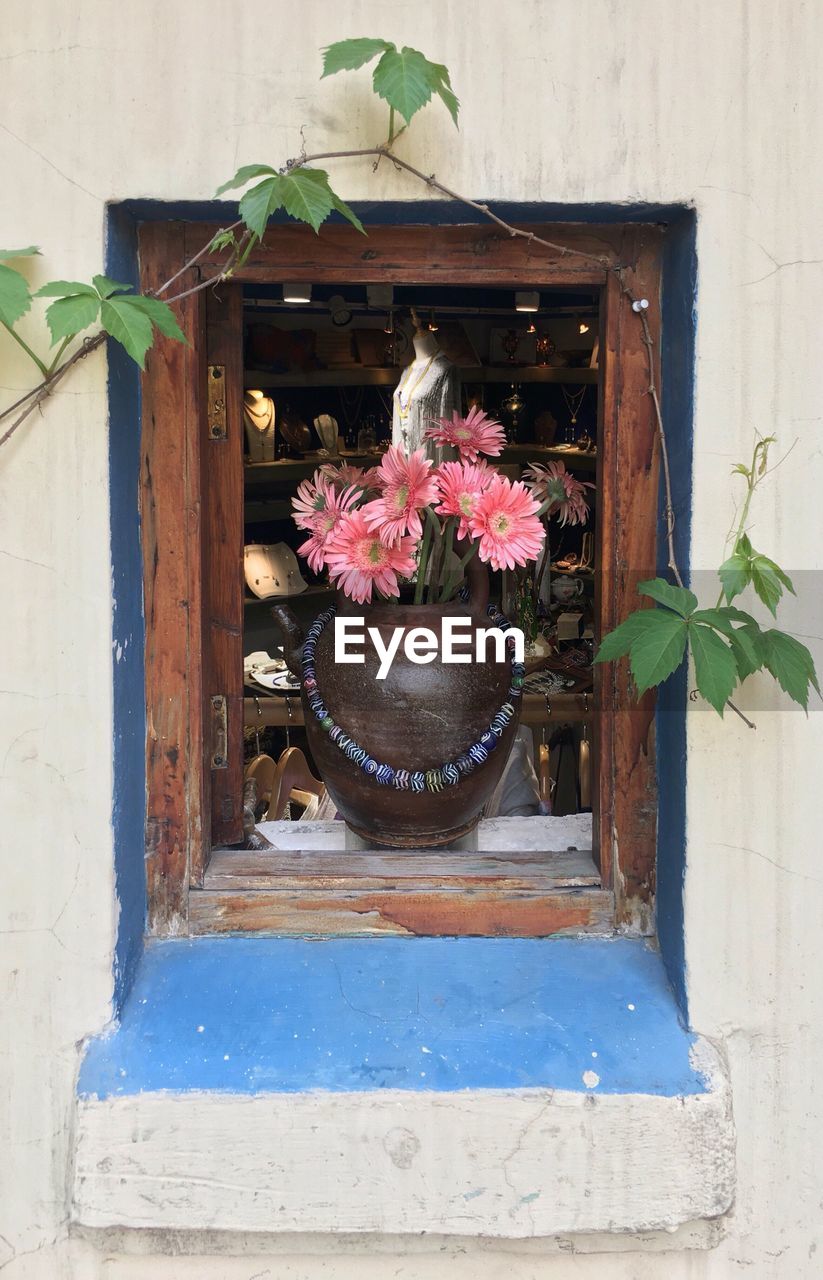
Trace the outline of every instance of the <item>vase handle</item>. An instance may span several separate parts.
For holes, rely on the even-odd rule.
[[[284,639],[284,658],[291,673],[297,677],[302,677],[301,658],[301,650],[304,638],[303,632],[297,619],[291,609],[286,605],[278,604],[271,607],[271,614],[283,633]]]

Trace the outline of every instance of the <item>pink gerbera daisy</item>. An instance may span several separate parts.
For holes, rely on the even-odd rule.
[[[538,504],[521,481],[510,482],[506,477],[497,474],[479,498],[470,520],[470,534],[479,544],[478,551],[481,560],[489,563],[494,570],[515,568],[537,558],[545,538],[545,531],[537,514]]]
[[[364,490],[377,487],[379,468],[373,467],[366,470],[348,463],[324,463],[318,471],[337,488],[355,487]]]
[[[545,465],[534,463],[527,469],[525,482],[539,503],[549,503],[545,514],[549,516],[558,515],[560,525],[586,524],[589,514],[589,505],[585,495],[585,488],[595,488],[593,484],[577,480],[566,468],[562,461],[553,461]]]
[[[453,411],[451,419],[444,417],[432,421],[432,425],[427,428],[426,435],[440,445],[456,446],[462,460],[476,462],[480,454],[497,456],[501,453],[505,443],[504,429],[499,422],[491,418],[477,406],[473,406],[465,417]]]
[[[418,540],[422,534],[421,509],[438,499],[437,479],[431,474],[432,464],[422,448],[407,457],[401,447],[391,445],[382,459],[379,469],[379,484],[382,491],[380,497],[368,503],[362,508],[368,527],[376,531],[387,546],[395,545],[406,532]]]
[[[325,557],[331,578],[348,597],[361,604],[371,602],[373,588],[384,596],[399,596],[398,575],[408,577],[414,573],[416,565],[414,557],[415,539],[409,536],[401,536],[395,546],[388,546],[368,527],[362,508],[346,512],[338,523],[326,548]]]
[[[298,552],[306,558],[311,569],[318,574],[326,565],[326,549],[330,538],[343,515],[353,507],[360,497],[360,492],[355,488],[339,490],[323,480],[318,492],[322,492],[323,506],[315,508],[314,513],[311,517],[305,516],[301,518],[312,522],[301,525],[310,531],[310,537],[298,547]]]
[[[292,498],[293,518],[299,529],[313,530],[318,515],[324,510],[330,486],[328,478],[323,475],[322,469],[318,469],[311,480],[307,479],[301,481],[298,487],[296,496]]]
[[[435,509],[438,514],[448,516],[457,516],[459,520],[457,534],[458,538],[463,539],[469,536],[469,522],[480,496],[489,486],[494,478],[495,472],[482,461],[475,463],[461,462],[444,462],[438,469],[436,476],[440,490],[441,502]]]

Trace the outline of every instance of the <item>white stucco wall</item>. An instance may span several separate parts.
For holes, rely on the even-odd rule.
[[[36,242],[45,250],[30,278],[88,278],[103,267],[104,202],[125,197],[207,198],[238,163],[294,156],[303,124],[311,150],[380,138],[384,124],[354,75],[320,84],[318,47],[344,36],[373,34],[412,44],[449,65],[463,109],[459,136],[439,107],[416,120],[404,152],[475,197],[556,201],[692,201],[698,209],[700,276],[693,562],[700,568],[717,562],[730,518],[729,462],[747,455],[754,427],[798,443],[757,507],[757,541],[791,571],[820,568],[821,405],[817,323],[823,278],[820,50],[823,45],[823,7],[808,2],[637,0],[461,0],[288,4],[283,0],[6,1],[0,38],[1,240],[10,247]],[[727,1044],[738,1134],[738,1198],[724,1238],[712,1252],[689,1252],[687,1232],[665,1254],[631,1241],[607,1257],[524,1246],[400,1245],[390,1241],[264,1257],[252,1240],[233,1242],[237,1257],[212,1256],[215,1241],[180,1241],[194,1257],[135,1256],[66,1238],[69,1126],[78,1041],[108,1020],[115,918],[110,822],[111,675],[105,364],[99,352],[0,455],[0,538],[3,592],[0,804],[3,856],[0,908],[1,1076],[0,1271],[11,1280],[188,1280],[406,1277],[715,1280],[739,1276],[803,1280],[821,1275],[821,1027],[820,714],[804,715],[761,693],[757,732],[691,711],[686,905],[689,987],[693,1025]],[[336,169],[336,184],[346,199],[420,197],[407,179],[353,162]],[[29,385],[29,371],[9,341],[0,336],[0,404]],[[811,575],[798,575],[805,599],[785,616],[799,634],[822,634]]]

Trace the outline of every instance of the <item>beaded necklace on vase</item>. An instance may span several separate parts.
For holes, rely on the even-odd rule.
[[[434,769],[410,771],[396,768],[376,760],[335,722],[324,703],[318,686],[315,662],[317,642],[325,627],[335,617],[336,609],[332,606],[318,617],[308,631],[302,654],[303,688],[311,711],[333,743],[368,776],[374,778],[379,784],[417,793],[438,792],[446,786],[452,786],[486,762],[516,713],[512,703],[521,697],[525,671],[524,664],[511,661],[511,685],[508,692],[509,701],[504,702],[478,740],[469,747],[466,752]],[[511,623],[495,606],[489,605],[487,611],[493,625],[504,632],[510,629]]]

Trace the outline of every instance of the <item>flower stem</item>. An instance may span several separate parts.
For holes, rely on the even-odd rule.
[[[431,529],[427,520],[423,533],[417,569],[417,579],[415,588],[414,601],[415,605],[422,603],[422,598],[429,556],[431,540]]]

